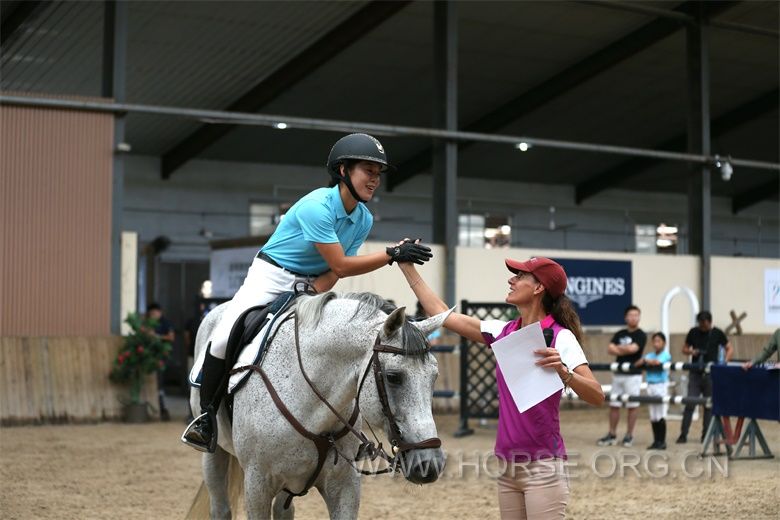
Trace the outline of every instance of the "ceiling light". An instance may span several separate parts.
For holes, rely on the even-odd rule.
[[[502,225],[500,228],[501,235],[502,234],[506,235],[510,234],[511,230],[511,227],[508,225]]]
[[[524,152],[528,150],[531,146],[527,143],[525,142],[521,142],[516,145],[517,150],[518,149]]]
[[[729,161],[724,161],[721,167],[721,176],[724,181],[729,181],[733,174],[733,167]]]
[[[658,238],[656,242],[657,246],[662,248],[667,247],[669,247],[673,245],[673,241],[671,239],[665,238]]]
[[[486,239],[490,239],[494,238],[497,234],[497,229],[495,228],[485,228],[484,231],[484,236]]]
[[[716,154],[713,162],[714,166],[720,170],[722,179],[727,182],[730,180],[733,174],[733,167],[730,162],[730,156],[723,158]]]
[[[277,123],[274,123],[273,126],[275,128],[281,130],[287,129],[288,127],[287,123],[281,122]]]

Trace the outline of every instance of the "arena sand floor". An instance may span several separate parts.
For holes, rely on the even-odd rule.
[[[182,519],[187,514],[201,483],[199,454],[179,442],[182,421],[136,425],[112,423],[94,425],[9,427],[0,429],[0,514],[5,519]],[[645,448],[652,440],[645,407],[640,415],[633,448],[599,448],[594,441],[605,433],[608,410],[580,408],[561,412],[562,429],[571,458],[571,498],[566,516],[573,519],[666,518],[770,518],[777,519],[780,511],[780,460],[735,461],[698,459],[697,444],[675,445],[650,457]],[[489,456],[496,430],[476,425],[473,436],[457,439],[451,435],[458,425],[456,415],[437,416],[440,434],[449,457],[444,476],[435,483],[424,487],[411,485],[398,477],[369,477],[364,480],[360,517],[366,519],[413,518],[421,517],[439,519],[498,518],[494,460]],[[295,499],[296,519],[327,518],[326,507],[315,490],[306,497]],[[760,424],[772,450],[780,456],[780,425],[762,420]],[[672,442],[678,431],[679,422],[670,422],[670,435]],[[691,436],[699,435],[700,423],[694,423]],[[626,425],[621,422],[619,436]]]

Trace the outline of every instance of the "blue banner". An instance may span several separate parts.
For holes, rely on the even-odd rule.
[[[632,304],[632,265],[630,261],[589,260],[571,259],[554,259],[565,268],[568,279],[568,283],[566,293],[573,302],[583,324],[592,326],[599,325],[624,325],[624,309]]]
[[[780,371],[761,367],[755,367],[747,371],[739,367],[720,365],[713,365],[711,369],[713,406],[712,411],[714,415],[725,416],[746,417],[776,421],[780,420]]]

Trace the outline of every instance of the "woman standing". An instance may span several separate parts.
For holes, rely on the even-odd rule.
[[[534,352],[541,357],[535,364],[548,370],[555,370],[565,386],[569,387],[583,400],[596,406],[604,402],[604,394],[589,368],[580,344],[582,333],[579,318],[565,292],[567,280],[564,270],[558,263],[546,258],[532,258],[524,262],[506,259],[506,266],[514,275],[509,278],[509,291],[505,301],[516,306],[521,317],[508,322],[484,321],[458,313],[450,313],[443,326],[471,340],[489,345],[523,327],[539,322],[543,329],[552,329],[552,339],[549,346],[541,345]],[[566,458],[566,452],[559,425],[559,406],[561,393],[556,393],[522,413],[518,411],[499,366],[496,370],[499,400],[499,415],[495,451],[496,456],[507,461],[507,469],[498,481],[498,497],[502,519],[549,518],[564,518],[569,495],[568,476],[563,463]],[[422,279],[412,263],[399,264],[410,286],[428,314],[433,315],[447,310],[447,306]]]
[[[233,324],[244,311],[254,306],[268,304],[283,292],[292,291],[297,284],[304,282],[318,292],[329,291],[340,278],[368,273],[395,261],[423,263],[431,258],[430,248],[406,241],[387,247],[385,251],[357,256],[357,251],[366,239],[373,224],[373,217],[365,205],[379,187],[382,173],[390,168],[386,153],[380,142],[370,135],[357,133],[345,136],[337,141],[329,154],[327,168],[331,178],[329,187],[316,189],[298,200],[288,211],[273,234],[256,256],[241,287],[234,295],[212,335],[205,355],[200,393],[201,414],[186,428],[181,441],[199,450],[213,452],[217,446],[216,415],[222,396],[221,387],[225,370],[226,347]]]

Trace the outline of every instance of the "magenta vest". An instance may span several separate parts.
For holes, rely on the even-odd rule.
[[[499,399],[499,414],[495,453],[500,458],[516,462],[549,458],[566,459],[566,452],[559,425],[559,408],[561,393],[557,392],[523,413],[518,411],[500,369],[497,364],[496,371]],[[518,319],[508,323],[497,337],[483,333],[484,338],[489,345],[519,329],[522,321]],[[541,322],[542,328],[553,328],[553,338],[551,347],[555,348],[557,335],[564,328],[554,320],[549,314]]]

